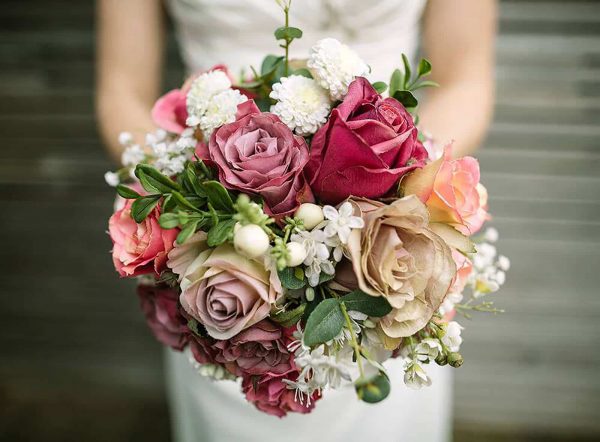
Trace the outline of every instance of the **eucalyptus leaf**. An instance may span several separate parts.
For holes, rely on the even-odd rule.
[[[131,216],[137,223],[141,223],[154,209],[157,205],[162,195],[150,195],[148,196],[144,196],[139,198],[134,201],[131,207]]]
[[[278,275],[280,280],[283,287],[294,290],[296,289],[300,289],[306,286],[307,281],[302,271],[302,278],[298,278],[298,276],[296,273],[295,268],[288,267],[280,271],[278,271]]]
[[[308,69],[304,68],[300,68],[293,71],[293,75],[298,75],[303,76],[309,78],[313,78],[312,74],[311,73]]]
[[[387,89],[388,85],[384,82],[379,81],[372,84],[373,88],[380,94],[384,93]]]
[[[431,72],[431,64],[427,59],[423,58],[419,61],[418,68],[418,75],[419,77],[427,75]]]
[[[234,210],[234,204],[231,197],[226,189],[217,181],[207,181],[202,184],[206,193],[208,200],[216,210],[221,210],[228,213],[232,213]]]
[[[176,239],[176,243],[180,245],[184,243],[195,233],[197,225],[198,225],[199,221],[197,220],[193,220],[188,222],[178,234]]]
[[[135,199],[141,196],[140,195],[140,194],[132,189],[128,187],[121,184],[116,185],[116,190],[119,196],[126,199]]]
[[[414,95],[409,91],[405,90],[397,91],[392,96],[401,103],[402,103],[405,108],[415,108],[418,104],[418,102]]]
[[[306,308],[306,304],[301,304],[295,308],[291,310],[286,311],[282,311],[271,315],[271,319],[276,322],[280,325],[284,327],[291,327],[299,322]]]
[[[211,247],[215,247],[223,243],[231,237],[232,237],[235,224],[236,224],[236,220],[232,219],[227,219],[229,220],[222,221],[215,225],[208,231],[207,240],[207,244]]]
[[[304,333],[304,344],[310,347],[313,347],[333,339],[340,333],[345,323],[345,319],[338,299],[332,298],[321,301],[308,318]]]
[[[379,372],[377,375],[366,380],[358,380],[355,385],[355,387],[358,397],[365,402],[370,403],[376,403],[382,401],[389,395],[391,388],[389,379],[385,373]]]
[[[283,40],[290,41],[294,39],[301,38],[303,34],[302,30],[298,28],[292,27],[287,27],[283,26],[285,27],[280,27],[275,30],[274,35],[277,40]]]
[[[384,297],[378,296],[372,296],[358,289],[341,298],[348,311],[357,311],[372,317],[382,317],[388,314],[392,309],[388,301]]]
[[[261,77],[268,77],[276,71],[278,67],[283,61],[285,57],[272,55],[267,55],[263,60],[261,67]]]

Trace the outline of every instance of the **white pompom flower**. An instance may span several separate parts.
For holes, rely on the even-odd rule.
[[[370,70],[368,65],[351,49],[337,40],[332,38],[326,38],[318,41],[311,49],[307,65],[312,71],[316,81],[322,87],[329,90],[331,98],[336,101],[343,99],[347,92],[349,84],[358,76],[366,76]]]
[[[199,126],[207,139],[213,130],[225,124],[235,121],[235,117],[237,110],[237,106],[243,102],[247,101],[247,97],[239,92],[238,90],[228,89],[212,97],[209,103],[204,116],[199,119]]]
[[[280,83],[275,83],[269,97],[277,101],[276,105],[271,106],[271,112],[278,116],[288,127],[299,135],[305,136],[313,134],[326,122],[331,106],[328,91],[324,89],[313,79],[298,75],[293,75],[281,78]]]

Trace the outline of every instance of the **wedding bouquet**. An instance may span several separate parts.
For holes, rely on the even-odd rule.
[[[146,137],[146,146],[135,144],[131,135],[121,134],[123,169],[105,175],[120,197],[109,223],[114,265],[121,277],[139,277],[138,295],[147,321],[158,341],[180,351],[187,351],[200,374],[220,379],[240,379],[242,394],[261,411],[278,416],[311,411],[326,389],[353,384],[359,399],[371,403],[381,401],[391,392],[384,362],[390,358],[403,358],[405,384],[415,389],[432,384],[424,368],[429,364],[460,366],[461,325],[452,320],[455,312],[496,311],[491,302],[480,298],[499,289],[510,263],[506,257],[496,255],[494,228],[476,236],[487,219],[487,192],[481,183],[478,162],[472,157],[453,159],[451,145],[439,152],[417,127],[415,90],[436,84],[425,79],[432,67],[422,58],[415,70],[403,55],[403,69],[394,71],[388,84],[368,81],[369,66],[348,47],[330,37],[315,43],[304,63],[288,60],[288,48],[303,32],[287,24],[289,3],[281,2],[287,25],[274,31],[286,55],[267,55],[261,67],[235,81],[223,65],[190,77],[181,88],[168,93],[157,101],[151,113],[159,129]]]

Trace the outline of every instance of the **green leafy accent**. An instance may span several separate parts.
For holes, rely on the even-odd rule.
[[[116,190],[119,196],[126,199],[135,199],[140,197],[140,194],[132,189],[128,187],[121,184],[116,185]]]
[[[160,173],[158,170],[151,166],[146,164],[138,164],[135,170],[135,174],[146,191],[154,193],[168,193],[174,190],[181,190],[179,185],[168,177]]]
[[[279,324],[284,327],[290,327],[298,323],[303,315],[307,304],[301,304],[295,308],[291,310],[278,312],[271,315],[271,319]]]
[[[372,84],[373,88],[380,94],[384,93],[387,89],[388,85],[384,82],[379,81]]]
[[[393,96],[395,92],[396,92],[403,89],[404,83],[404,75],[400,69],[395,69],[392,74],[390,80],[389,90],[390,96]]]
[[[232,237],[235,224],[236,224],[236,220],[232,219],[227,219],[229,220],[222,221],[215,225],[208,231],[207,240],[207,244],[211,247],[215,247],[223,243]]]
[[[295,70],[291,73],[294,75],[298,75],[313,79],[313,77],[311,73],[308,69],[304,68],[300,68]]]
[[[134,201],[131,207],[131,216],[137,223],[141,223],[154,209],[157,205],[162,195],[150,195],[148,196],[144,196],[139,198]]]
[[[341,331],[344,325],[345,319],[342,311],[338,299],[331,298],[322,300],[310,315],[307,321],[304,333],[304,344],[310,347],[313,347],[328,341],[336,337]]]
[[[293,290],[298,289],[305,287],[307,282],[301,268],[300,271],[300,275],[296,273],[296,268],[287,267],[282,270],[277,272],[280,280],[283,287]],[[298,277],[301,276],[301,278]]]
[[[382,317],[391,312],[392,308],[389,303],[385,298],[380,296],[378,297],[372,296],[360,290],[356,290],[341,298],[345,305],[348,311],[357,311],[372,317]]]
[[[178,214],[174,213],[162,213],[159,218],[159,224],[161,228],[166,229],[172,229],[178,227],[179,223],[179,218]]]
[[[294,39],[301,38],[303,34],[302,30],[298,28],[294,27],[288,27],[284,26],[276,29],[274,33],[276,40],[285,40],[286,42],[290,42]]]
[[[185,224],[183,228],[179,233],[176,239],[176,243],[180,245],[186,242],[195,232],[199,222],[199,220],[193,220]]]
[[[417,69],[419,77],[424,76],[430,74],[432,69],[431,64],[427,59],[422,58],[419,63],[418,65],[418,69]]]
[[[221,210],[230,213],[234,212],[234,204],[232,199],[228,191],[217,181],[207,181],[203,184],[209,203],[217,210]]]
[[[358,380],[355,385],[355,387],[358,397],[365,402],[370,403],[376,403],[382,401],[389,395],[391,388],[389,379],[385,373],[379,372],[376,376],[367,380]]]
[[[267,55],[263,60],[261,67],[261,75],[264,79],[264,77],[268,77],[274,74],[278,67],[282,65],[285,57],[283,56]]]
[[[414,95],[409,91],[405,90],[397,91],[392,96],[401,103],[402,103],[405,108],[415,108],[418,104],[418,102]]]

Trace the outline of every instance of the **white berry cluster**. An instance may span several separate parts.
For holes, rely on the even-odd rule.
[[[191,127],[199,127],[202,131],[205,137],[208,138],[214,129],[224,124],[234,121],[238,105],[246,101],[248,98],[237,90],[231,89],[232,84],[227,74],[219,70],[213,70],[199,75],[193,82],[187,95],[186,100],[188,115],[186,124]]]
[[[326,122],[331,106],[328,92],[324,89],[313,79],[298,75],[290,75],[292,76],[281,78],[280,83],[274,83],[270,97],[278,102],[271,107],[271,112],[278,116],[288,127],[299,135],[305,136],[313,134]]]
[[[351,49],[337,40],[332,38],[326,38],[319,41],[311,48],[309,58],[307,65],[311,70],[318,84],[329,91],[331,98],[336,101],[341,100],[345,95],[351,82],[358,76],[366,76],[370,70],[368,65]]]

